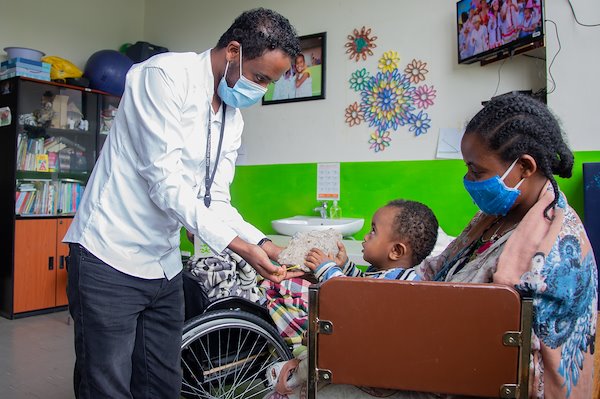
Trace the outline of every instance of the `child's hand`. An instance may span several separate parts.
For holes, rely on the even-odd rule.
[[[319,265],[325,262],[332,260],[333,256],[325,254],[323,251],[317,248],[312,248],[308,253],[305,259],[305,265],[313,271],[315,271]]]
[[[341,268],[343,267],[348,260],[347,252],[346,251],[345,247],[342,242],[338,241],[337,243],[338,249],[338,253],[335,258],[335,263]]]

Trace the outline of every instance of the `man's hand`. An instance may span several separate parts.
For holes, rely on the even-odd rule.
[[[247,242],[236,236],[227,247],[239,255],[249,264],[263,277],[271,281],[278,283],[282,281],[286,276],[286,272],[285,268],[273,265],[270,260],[266,252],[260,247]]]
[[[266,241],[265,243],[260,246],[267,254],[272,261],[278,262],[278,258],[281,252],[284,248],[276,245],[271,241]]]
[[[190,231],[186,229],[185,231],[186,233],[187,239],[192,243],[194,243],[194,234],[190,232]]]
[[[277,262],[280,254],[284,248],[276,245],[271,241],[267,241],[260,246],[268,255],[272,261]],[[286,274],[284,279],[288,279],[300,277],[304,276],[305,272],[301,270],[286,270]]]
[[[333,256],[331,254],[327,255],[321,250],[317,248],[312,248],[308,253],[305,259],[305,265],[313,271],[315,271],[319,265],[328,261],[332,261]]]

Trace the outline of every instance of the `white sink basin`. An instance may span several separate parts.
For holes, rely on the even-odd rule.
[[[350,236],[360,231],[364,224],[364,219],[360,218],[323,219],[323,218],[312,216],[295,216],[287,218],[272,221],[272,227],[280,234],[291,236],[298,232],[319,231],[326,230],[331,228],[337,230],[344,236]]]

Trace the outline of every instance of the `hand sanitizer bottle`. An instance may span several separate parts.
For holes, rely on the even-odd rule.
[[[338,202],[339,201],[335,200],[333,201],[333,205],[331,206],[329,211],[331,220],[332,219],[340,219],[342,216],[342,210],[340,206],[339,207]]]

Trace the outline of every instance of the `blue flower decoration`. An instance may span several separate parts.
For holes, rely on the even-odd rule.
[[[430,127],[431,119],[428,118],[428,114],[421,111],[416,115],[411,113],[408,122],[411,126],[409,127],[409,131],[414,132],[416,136],[427,133],[427,131]]]
[[[375,126],[378,131],[385,131],[391,129],[397,130],[398,126],[406,124],[408,120],[408,113],[414,109],[413,93],[416,87],[411,86],[408,78],[396,69],[390,72],[380,72],[370,78],[361,93],[361,109],[369,126]]]

